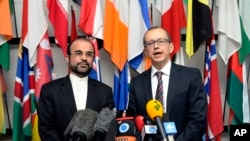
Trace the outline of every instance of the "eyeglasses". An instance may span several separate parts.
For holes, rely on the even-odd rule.
[[[162,38],[160,38],[156,40],[151,40],[144,43],[144,46],[147,47],[154,47],[155,43],[157,43],[157,45],[162,46],[168,44],[166,43],[170,43],[170,40],[168,39]]]
[[[71,56],[72,54],[78,57],[83,57],[81,56],[85,55],[85,57],[90,58],[94,57],[94,53],[92,52],[85,52],[85,53],[81,51],[76,51],[72,53],[71,52]]]

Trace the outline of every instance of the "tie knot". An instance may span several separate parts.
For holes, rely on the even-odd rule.
[[[159,81],[161,79],[163,72],[159,71],[158,71],[155,73]]]

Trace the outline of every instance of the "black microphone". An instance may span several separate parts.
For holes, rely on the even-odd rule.
[[[65,139],[68,141],[88,141],[92,139],[93,128],[97,119],[98,114],[97,112],[90,109],[86,109],[84,110],[80,110],[76,112],[68,125],[64,133]]]
[[[115,119],[117,120],[118,127],[117,127],[118,129],[116,134],[115,141],[136,141],[135,132],[136,134],[136,129],[134,121],[134,118],[132,117],[122,117],[124,118],[119,118]]]
[[[103,108],[98,115],[97,121],[96,122],[94,126],[94,130],[93,134],[94,134],[93,140],[96,141],[103,141],[107,133],[112,120],[115,119],[115,115],[113,110],[111,110],[108,108]]]
[[[156,100],[152,100],[148,101],[148,102],[146,106],[147,113],[148,115],[151,119],[151,120],[156,121],[157,127],[158,130],[162,138],[162,141],[167,141],[167,139],[164,129],[161,119],[163,115],[163,107],[160,101]]]
[[[174,138],[174,136],[177,132],[177,130],[174,122],[171,122],[168,114],[166,113],[164,113],[163,118],[164,119],[163,122],[164,120],[163,124],[165,131],[165,132],[167,136],[168,141],[172,141],[176,140]]]

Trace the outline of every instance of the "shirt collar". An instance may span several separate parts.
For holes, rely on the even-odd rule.
[[[170,73],[171,63],[172,65],[171,61],[167,61],[169,62],[160,70],[158,70],[153,66],[152,65],[151,73],[151,77],[155,77],[154,76],[157,71],[159,71],[163,72],[163,74],[170,76]]]
[[[84,82],[85,80],[85,83],[88,79],[88,77],[84,77],[82,78],[78,77],[75,75],[70,73],[69,77],[70,77],[71,82],[75,83]]]

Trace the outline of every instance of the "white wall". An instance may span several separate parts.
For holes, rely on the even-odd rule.
[[[19,45],[15,44],[11,46],[10,50],[11,56],[11,64],[9,72],[4,71],[4,77],[6,81],[8,89],[6,95],[7,102],[9,115],[11,119],[11,126],[12,128],[13,106],[14,87],[17,61],[17,54],[18,46]],[[107,84],[113,88],[113,71],[114,67],[111,61],[109,55],[104,51],[106,50],[101,49],[100,52],[101,69],[102,77],[103,82]],[[57,78],[65,76],[67,72],[67,65],[60,49],[55,44],[51,44],[53,56],[54,67],[53,71],[55,78]],[[200,69],[203,74],[204,60],[205,46],[203,43],[195,55],[189,60],[185,54],[185,64],[188,66],[196,67]],[[222,107],[224,107],[224,103],[226,88],[226,67],[218,54],[218,64],[220,80],[220,87],[222,103]],[[15,0],[15,7],[16,19],[18,34],[15,33],[16,37],[20,37],[21,31],[22,4],[22,0]],[[155,9],[153,9],[153,25],[160,25],[160,17],[159,12]],[[215,7],[213,17],[214,15],[214,25],[215,33],[217,33],[217,10]],[[76,19],[78,24],[80,10],[77,5],[73,4],[76,14]],[[53,30],[50,25],[49,30],[49,35],[53,37]],[[226,133],[223,137],[224,140],[228,140],[228,136]],[[6,121],[7,128],[10,128],[8,121]],[[78,30],[78,35],[82,35],[81,31]],[[225,126],[227,123],[227,119],[224,120]],[[7,114],[5,114],[5,118],[8,119]],[[149,0],[149,2],[153,2],[155,0]],[[185,42],[182,42],[183,47],[185,44]],[[15,27],[13,21],[13,28]],[[227,118],[227,111],[225,116]],[[185,33],[185,30],[182,31]],[[7,112],[7,109],[4,110]],[[13,19],[14,22],[14,16]]]

